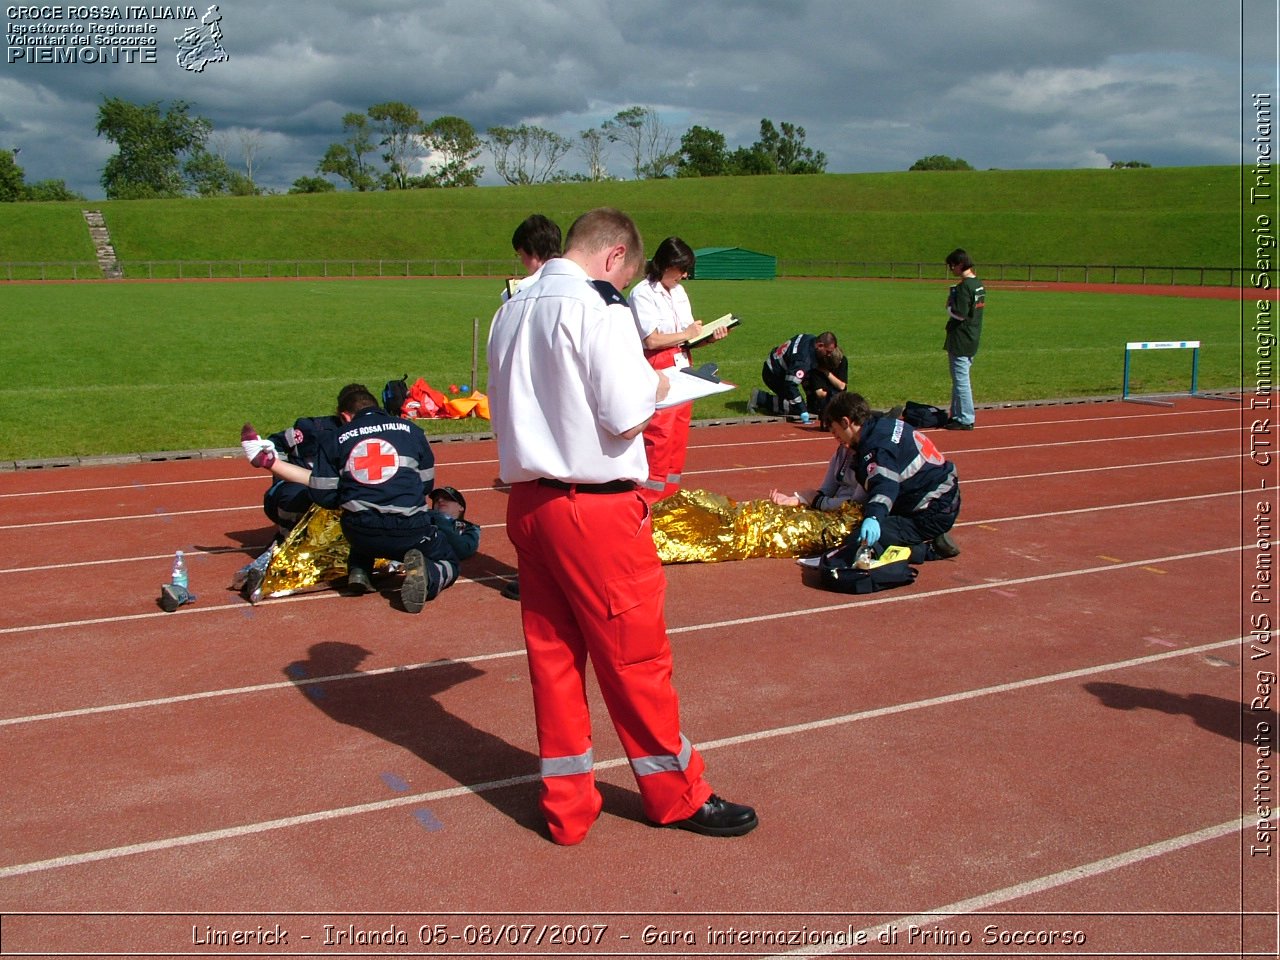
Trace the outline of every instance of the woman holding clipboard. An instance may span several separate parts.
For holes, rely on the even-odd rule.
[[[645,277],[632,288],[628,298],[649,364],[657,370],[691,367],[688,341],[702,333],[703,324],[693,318],[690,301],[681,283],[695,268],[695,253],[682,239],[673,236],[663,240],[647,265]],[[692,409],[691,402],[658,410],[642,435],[649,466],[649,479],[642,485],[641,493],[651,503],[670,495],[680,488],[686,454]],[[704,342],[720,340],[729,333],[723,326],[715,330]]]

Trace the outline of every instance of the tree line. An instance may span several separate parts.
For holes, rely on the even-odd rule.
[[[315,174],[294,180],[289,193],[333,192],[340,181],[353,191],[393,190],[476,186],[485,170],[477,161],[487,148],[498,176],[509,185],[617,179],[608,171],[612,153],[618,153],[634,179],[825,173],[827,157],[807,144],[804,126],[762,118],[754,143],[730,149],[722,132],[695,124],[678,137],[652,107],[633,106],[570,138],[532,124],[490,127],[482,136],[466,119],[449,115],[426,121],[415,107],[398,101],[388,101],[342,116],[342,139],[331,144],[316,165]],[[99,107],[96,133],[116,144],[117,152],[106,161],[100,181],[109,200],[261,194],[253,174],[262,139],[260,130],[241,131],[236,144],[215,133],[210,120],[192,114],[191,105],[182,100],[141,104],[106,96]],[[15,150],[0,152],[0,201],[85,199],[57,179],[27,184]],[[910,170],[972,170],[965,160],[936,154],[916,161]],[[561,164],[575,154],[585,170],[568,173]],[[1113,168],[1146,167],[1145,162],[1112,163]]]
[[[355,191],[464,187],[477,185],[485,170],[477,161],[487,148],[499,177],[510,185],[617,179],[608,171],[612,153],[620,152],[631,176],[640,179],[733,175],[823,173],[826,155],[806,145],[804,127],[762,118],[759,137],[752,145],[730,150],[722,133],[696,125],[677,137],[652,107],[634,106],[571,138],[532,124],[491,127],[482,135],[462,117],[444,116],[426,121],[412,105],[389,100],[342,117],[342,138],[330,145],[315,166],[315,175],[298,178],[289,189],[293,193],[334,191],[340,183]],[[105,96],[98,110],[96,133],[114,143],[118,151],[107,160],[100,179],[108,200],[261,194],[253,174],[262,139],[260,130],[242,131],[236,144],[215,133],[211,121],[194,113],[186,101],[138,103]],[[84,200],[61,181],[27,183],[14,151],[0,151],[0,201],[39,200]],[[574,153],[581,159],[586,172],[567,172],[562,165]]]
[[[819,173],[826,171],[826,155],[806,145],[804,127],[761,119],[759,139],[750,146],[729,151],[724,134],[695,125],[678,138],[652,107],[633,106],[572,138],[536,125],[492,126],[482,136],[467,120],[453,115],[427,121],[411,106],[396,100],[370,106],[364,113],[349,112],[341,119],[345,138],[330,145],[316,169],[317,176],[301,178],[293,183],[292,192],[328,191],[337,186],[325,176],[337,178],[356,191],[475,186],[485,171],[476,161],[487,147],[498,175],[509,185],[613,179],[608,169],[610,151],[616,146],[634,179],[729,175]],[[586,172],[568,172],[560,165],[576,153]]]

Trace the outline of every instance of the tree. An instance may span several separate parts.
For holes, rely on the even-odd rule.
[[[778,172],[774,158],[767,154],[757,143],[751,147],[740,147],[727,157],[727,171],[730,175],[741,176],[764,175],[774,174]]]
[[[47,179],[30,184],[25,183],[25,173],[16,161],[18,149],[0,150],[0,202],[30,201],[35,202],[77,200],[85,200],[83,196],[69,189],[64,180]]]
[[[804,128],[784,121],[776,128],[768,118],[760,120],[760,138],[753,148],[772,160],[776,172],[784,174],[811,174],[824,172],[826,164],[826,155],[805,145],[806,132]]]
[[[609,141],[602,129],[594,128],[579,132],[578,149],[586,162],[587,171],[584,179],[594,182],[604,181],[609,179],[606,163],[607,145]]]
[[[189,116],[189,105],[183,100],[174,101],[168,110],[162,113],[160,103],[134,104],[119,98],[105,98],[100,106],[96,132],[117,144],[118,151],[104,166],[101,182],[109,199],[132,199],[150,197],[178,197],[184,194],[188,185],[183,176],[182,159],[203,149],[213,127],[206,118]]]
[[[1152,164],[1139,161],[1113,161],[1110,165],[1110,169],[1131,169],[1150,168]]]
[[[954,158],[944,155],[930,155],[917,160],[909,169],[910,171],[957,170],[971,170],[974,168],[969,163],[960,158]]]
[[[675,137],[661,121],[656,111],[650,107],[634,106],[616,114],[614,118],[604,121],[600,127],[610,142],[623,143],[631,158],[633,173],[637,179],[665,177],[675,166],[678,155],[673,149]]]
[[[16,151],[8,150],[0,150],[0,202],[14,202],[25,199],[25,174],[21,167],[17,164],[15,155]]]
[[[475,186],[485,169],[472,164],[483,148],[483,143],[469,122],[456,116],[443,116],[422,127],[421,135],[436,162],[430,173],[421,181],[421,185],[445,187]]]
[[[317,173],[334,175],[344,180],[354,189],[361,192],[376,189],[377,182],[364,157],[373,151],[373,133],[367,115],[351,112],[343,116],[343,127],[348,135],[343,142],[331,144],[316,168]]]
[[[336,191],[336,187],[332,182],[322,177],[301,177],[295,180],[288,191],[290,194],[309,193],[323,193]]]
[[[487,132],[489,149],[494,156],[496,171],[509,185],[521,185],[546,182],[563,178],[563,174],[556,169],[557,165],[572,148],[573,144],[570,140],[544,128],[522,124],[517,127],[491,127]]]
[[[245,175],[250,183],[254,183],[254,165],[262,143],[262,130],[256,129],[241,130],[239,134],[239,141],[245,168]]]
[[[212,134],[209,139],[210,151],[216,158],[216,162],[193,156],[184,166],[184,173],[193,184],[198,194],[202,196],[230,195],[237,196],[256,196],[262,193],[252,179],[253,155],[256,151],[261,131],[241,131],[238,138],[245,165],[245,174],[233,168],[228,157],[231,148],[229,135],[219,133]]]
[[[225,195],[231,192],[233,174],[225,159],[205,149],[201,148],[191,154],[183,165],[183,177],[191,184],[198,195],[204,197]]]
[[[368,114],[373,123],[373,129],[382,136],[378,144],[384,148],[382,159],[388,166],[382,178],[387,189],[405,189],[414,185],[416,177],[412,169],[423,156],[423,140],[422,121],[417,109],[401,102],[391,101],[368,107]]]
[[[676,168],[677,177],[721,176],[729,172],[729,158],[724,135],[717,131],[694,125],[682,136]]]
[[[23,199],[35,202],[58,201],[82,201],[86,199],[83,195],[69,189],[63,179],[45,179],[26,186]]]

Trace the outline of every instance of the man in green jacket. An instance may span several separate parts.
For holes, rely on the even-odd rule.
[[[985,288],[976,276],[973,261],[964,249],[956,249],[947,256],[946,263],[950,273],[960,281],[950,288],[948,297],[945,348],[948,354],[952,389],[949,421],[944,425],[946,429],[961,430],[973,430],[975,421],[975,411],[970,376],[970,369],[979,346],[985,301]]]

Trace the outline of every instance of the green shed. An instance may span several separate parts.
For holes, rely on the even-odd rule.
[[[694,250],[696,261],[692,279],[776,279],[777,257],[737,247],[709,247]]]

